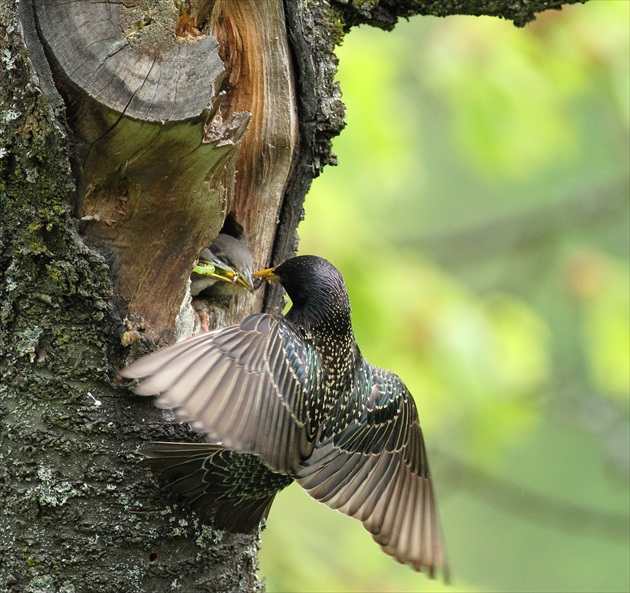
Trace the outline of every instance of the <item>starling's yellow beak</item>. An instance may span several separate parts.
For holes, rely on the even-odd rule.
[[[253,274],[254,278],[260,278],[267,281],[274,281],[280,278],[274,273],[275,267],[265,269],[261,270]]]

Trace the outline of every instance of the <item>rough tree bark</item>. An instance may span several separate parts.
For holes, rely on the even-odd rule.
[[[198,330],[198,320],[185,291],[195,257],[222,228],[247,236],[258,266],[279,262],[294,253],[303,200],[313,178],[333,159],[330,140],[343,128],[343,108],[336,83],[334,49],[351,26],[364,22],[390,29],[398,18],[415,14],[493,14],[524,24],[539,10],[560,6],[561,1],[501,0],[451,2],[400,0],[277,0],[99,1],[21,0],[0,0],[0,575],[0,592],[254,591],[263,588],[256,576],[257,538],[220,532],[199,524],[194,515],[172,506],[139,463],[135,450],[147,440],[183,440],[195,438],[186,427],[168,420],[147,401],[131,395],[116,376],[119,365],[158,345]],[[203,303],[213,326],[234,322],[248,312],[278,309],[280,292],[235,296],[229,304]]]

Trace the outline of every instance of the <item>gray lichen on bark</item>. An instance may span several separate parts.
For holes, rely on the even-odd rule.
[[[513,21],[516,26],[522,27],[536,18],[536,14],[548,10],[559,10],[564,5],[575,3],[584,3],[589,0],[332,0],[332,4],[337,7],[347,28],[361,24],[368,24],[389,30],[393,28],[400,18],[408,18],[415,15],[430,15],[440,17],[455,15],[492,16]]]
[[[14,6],[0,6],[0,55],[4,61],[1,80],[0,143],[0,419],[0,591],[68,590],[102,592],[175,590],[253,591],[259,588],[255,575],[257,538],[215,532],[198,524],[194,517],[169,508],[158,487],[137,464],[136,448],[143,440],[189,438],[186,428],[165,423],[162,416],[118,387],[113,364],[122,327],[105,258],[84,244],[72,215],[76,191],[71,172],[67,138],[44,95],[37,89],[20,34]]]

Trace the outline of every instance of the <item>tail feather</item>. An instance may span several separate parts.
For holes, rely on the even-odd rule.
[[[145,456],[144,463],[163,479],[170,490],[184,503],[197,513],[203,521],[217,528],[237,533],[254,533],[262,519],[266,518],[276,494],[293,480],[288,476],[273,472],[264,465],[258,456],[234,452],[212,443],[178,443],[156,442],[142,448],[139,452]]]

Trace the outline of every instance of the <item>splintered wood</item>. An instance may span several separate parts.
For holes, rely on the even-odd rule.
[[[186,3],[137,1],[126,6],[118,1],[88,0],[35,0],[36,17],[57,86],[68,104],[68,122],[76,138],[75,166],[78,178],[78,214],[86,240],[108,253],[124,314],[143,317],[149,335],[156,340],[167,330],[172,333],[196,256],[217,235],[227,214],[243,228],[257,264],[266,265],[270,256],[285,185],[297,143],[296,106],[282,0],[194,0]],[[230,314],[237,318],[261,304],[259,294],[240,297]]]

